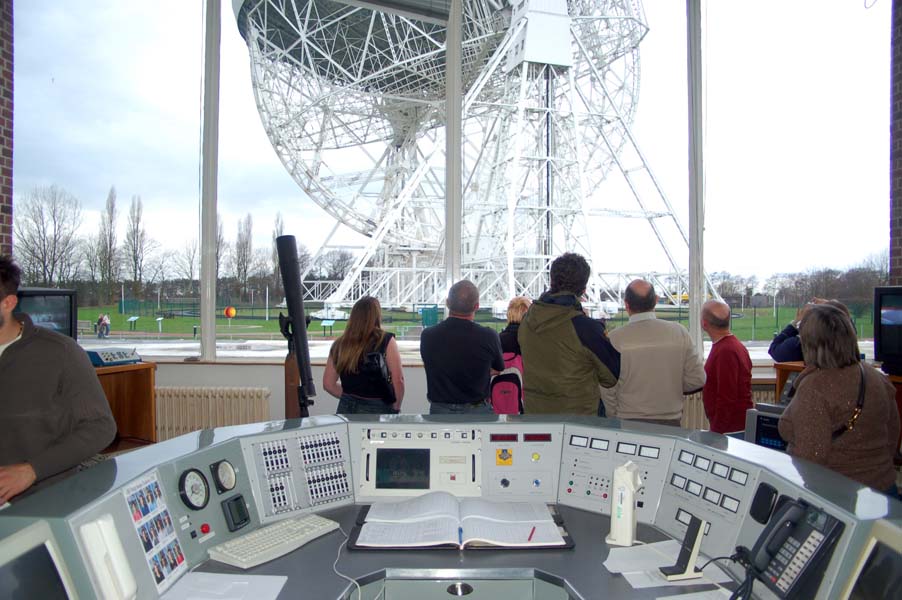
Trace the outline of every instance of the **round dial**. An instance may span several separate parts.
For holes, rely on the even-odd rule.
[[[237,481],[236,472],[232,464],[227,460],[222,460],[214,466],[214,480],[220,493],[231,490],[235,487]]]
[[[179,482],[179,490],[180,496],[185,505],[194,510],[198,510],[204,508],[207,504],[209,500],[210,494],[209,484],[202,472],[196,469],[188,469],[181,474]]]

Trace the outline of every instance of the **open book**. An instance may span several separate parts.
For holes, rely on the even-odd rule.
[[[477,498],[458,499],[447,492],[432,492],[410,500],[394,503],[377,503],[370,507],[355,543],[357,547],[401,548],[408,547],[452,546],[459,547],[482,545],[509,547],[543,547],[567,545],[547,506],[542,503],[526,503],[492,502]]]

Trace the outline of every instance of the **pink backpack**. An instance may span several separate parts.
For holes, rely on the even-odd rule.
[[[523,364],[521,355],[512,353],[504,353],[505,369],[491,380],[490,396],[494,412],[498,414],[522,414],[523,382]]]

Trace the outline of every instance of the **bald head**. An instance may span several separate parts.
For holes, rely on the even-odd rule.
[[[653,285],[647,281],[642,279],[636,279],[629,283],[626,289],[624,300],[628,313],[631,314],[647,312],[654,310],[657,300]]]
[[[724,302],[717,300],[710,300],[705,302],[702,308],[702,318],[703,326],[706,322],[709,328],[720,331],[728,331],[730,327],[730,321],[731,311],[729,306]]]
[[[459,315],[473,315],[476,311],[479,305],[479,293],[478,289],[473,283],[468,280],[462,280],[452,285],[449,291],[446,303],[450,312]]]

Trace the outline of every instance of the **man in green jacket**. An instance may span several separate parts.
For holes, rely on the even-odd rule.
[[[599,413],[600,399],[600,386],[607,388],[616,385],[620,370],[620,355],[607,338],[602,323],[587,316],[583,311],[579,299],[585,292],[591,270],[586,260],[579,254],[565,253],[553,261],[550,270],[550,288],[530,308],[520,326],[518,334],[524,365],[524,413],[576,414],[595,415]]]

